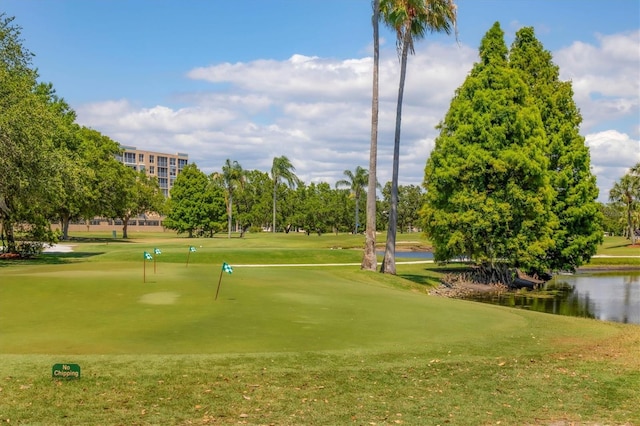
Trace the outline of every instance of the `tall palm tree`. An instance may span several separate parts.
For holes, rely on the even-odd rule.
[[[377,146],[379,99],[379,31],[380,9],[380,0],[374,0],[372,21],[373,31],[373,70],[372,105],[371,134],[369,164],[369,173],[367,189],[367,197],[366,208],[367,216],[366,221],[365,242],[363,258],[361,265],[361,269],[375,271],[377,267],[376,244],[376,188],[378,184],[376,175],[377,165]]]
[[[369,174],[367,170],[359,166],[357,166],[354,173],[348,169],[343,172],[347,179],[338,180],[335,184],[336,188],[345,186],[349,188],[355,199],[355,226],[354,233],[357,234],[359,225],[359,202],[361,197],[364,192],[369,180]]]
[[[231,238],[233,199],[233,195],[236,189],[243,184],[245,173],[240,164],[236,161],[231,161],[230,159],[226,159],[225,163],[222,168],[222,172],[216,172],[212,174],[212,179],[222,185],[225,195],[225,202],[227,210],[228,226],[228,238]]]
[[[295,174],[295,168],[286,156],[281,156],[279,157],[274,157],[271,170],[271,177],[273,185],[273,224],[272,232],[276,233],[276,218],[277,196],[277,189],[280,182],[285,181],[291,189],[302,182],[300,180]]]
[[[621,178],[620,181],[616,182],[609,192],[609,200],[623,206],[626,215],[627,227],[632,246],[636,243],[636,238],[635,231],[636,225],[634,219],[634,211],[640,203],[640,173],[635,173],[640,170],[639,163],[628,173]]]
[[[380,272],[396,274],[395,255],[395,249],[397,225],[398,184],[399,152],[403,95],[406,72],[407,58],[409,53],[414,54],[414,41],[425,37],[427,31],[434,32],[443,32],[450,34],[452,29],[456,27],[456,6],[453,0],[380,0],[380,8],[381,18],[386,25],[396,32],[397,39],[396,44],[401,63],[396,115],[391,195],[391,201],[384,259]]]

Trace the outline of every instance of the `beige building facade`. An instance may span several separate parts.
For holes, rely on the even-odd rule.
[[[182,153],[170,154],[137,149],[137,147],[121,145],[123,152],[118,158],[125,165],[132,168],[137,171],[145,171],[148,176],[156,177],[160,187],[165,197],[168,197],[175,180],[184,167],[188,164],[188,154]]]

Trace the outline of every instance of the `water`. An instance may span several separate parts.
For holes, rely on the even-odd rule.
[[[434,257],[432,252],[420,251],[395,251],[395,258],[398,259],[406,258],[413,259],[419,259],[430,260]],[[384,256],[384,251],[380,251],[376,253],[380,256]]]
[[[640,271],[618,271],[610,272],[579,273],[574,275],[562,275],[556,276],[546,284],[544,290],[525,292],[510,292],[499,295],[478,295],[468,298],[471,300],[556,314],[594,318],[606,321],[640,324]]]

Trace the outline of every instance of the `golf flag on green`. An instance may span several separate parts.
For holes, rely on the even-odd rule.
[[[226,273],[231,274],[233,272],[233,268],[228,263],[224,262],[223,261],[222,267],[220,273],[218,285],[215,298],[217,300],[218,295],[220,287],[223,272],[228,272]]]
[[[161,254],[161,250],[157,248],[154,248],[154,253],[155,255],[159,255]],[[154,256],[154,275],[156,272],[156,259]]]
[[[189,248],[187,256],[186,267],[188,267],[189,261],[189,259],[191,252],[196,252],[196,248],[193,246],[189,246]]]
[[[146,261],[149,260],[153,260],[153,258],[149,252],[144,251],[143,258],[143,282],[146,282]]]

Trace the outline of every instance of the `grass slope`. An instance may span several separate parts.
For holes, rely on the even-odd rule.
[[[44,256],[31,263],[5,262],[0,267],[0,421],[15,424],[45,425],[110,424],[276,424],[280,425],[393,424],[427,425],[550,424],[640,424],[640,327],[542,314],[425,295],[425,288],[437,278],[438,268],[423,264],[399,265],[396,277],[361,271],[357,266],[293,267],[250,267],[241,265],[265,263],[359,262],[361,253],[347,248],[359,245],[354,236],[309,237],[260,235],[245,239],[190,240],[175,238],[144,238],[118,243],[104,241],[77,243],[73,253]],[[76,381],[51,380],[51,365],[63,362],[80,364],[83,378]],[[222,260],[234,265],[233,275],[223,274],[219,299],[214,301]],[[161,248],[154,273],[153,262],[143,263],[141,252]],[[187,248],[194,240],[199,242],[186,267]]]

